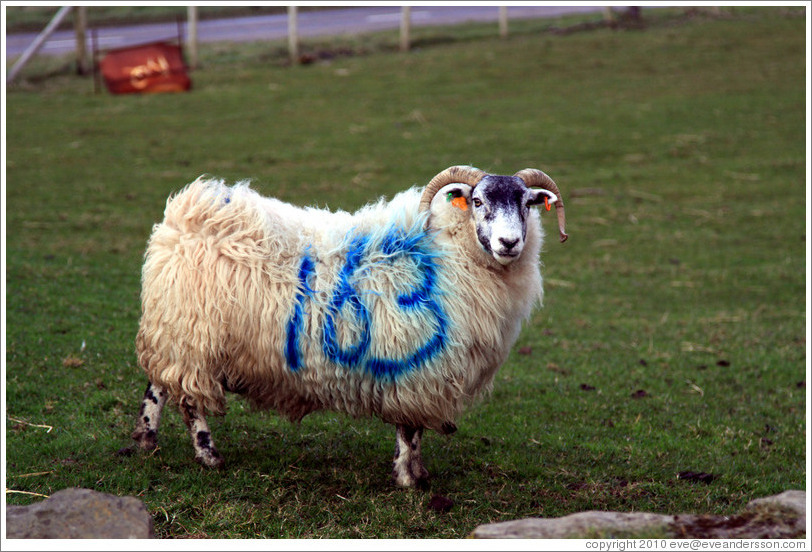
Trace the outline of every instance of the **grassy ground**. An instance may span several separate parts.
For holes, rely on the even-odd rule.
[[[436,44],[406,55],[385,52],[292,68],[279,67],[248,49],[212,49],[189,94],[116,97],[93,94],[90,82],[66,75],[10,88],[7,98],[6,269],[6,485],[10,490],[47,495],[72,485],[143,498],[162,537],[328,537],[463,538],[478,524],[531,516],[559,516],[582,510],[730,513],[754,498],[805,486],[806,337],[804,303],[806,283],[804,19],[797,10],[759,8],[728,11],[719,18],[662,15],[641,32],[542,33]],[[257,190],[293,202],[349,209],[427,179],[458,162],[509,175],[526,166],[543,168],[558,182],[567,201],[569,243],[549,242],[543,254],[547,296],[496,379],[494,394],[464,415],[453,438],[427,434],[423,450],[433,480],[430,492],[396,490],[388,482],[394,430],[376,420],[356,420],[329,413],[313,414],[297,426],[233,399],[228,415],[211,423],[228,467],[216,473],[196,465],[179,414],[168,409],[157,454],[124,456],[145,382],[132,351],[139,313],[139,273],[145,241],[169,194],[204,172],[234,180],[251,177]],[[446,514],[428,507],[435,493],[454,501]],[[7,495],[8,504],[28,504],[40,498],[16,492]],[[684,470],[711,475],[701,480],[677,477]]]

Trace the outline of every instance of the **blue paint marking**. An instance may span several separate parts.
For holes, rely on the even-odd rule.
[[[402,373],[418,368],[436,356],[445,346],[448,322],[440,306],[433,297],[436,283],[436,267],[433,257],[425,252],[421,243],[424,235],[405,236],[396,231],[388,235],[383,244],[382,249],[385,253],[407,255],[413,258],[422,276],[422,280],[412,292],[400,294],[397,299],[398,305],[407,310],[422,308],[432,314],[435,320],[435,332],[425,344],[418,348],[409,356],[399,359],[371,358],[367,364],[367,368],[376,378],[394,378]]]
[[[310,286],[308,281],[312,275],[315,276],[315,264],[308,254],[306,253],[301,262],[299,270],[298,277],[301,289],[295,300],[294,311],[287,325],[287,336],[285,348],[285,355],[287,363],[292,371],[297,371],[302,367],[299,351],[299,332],[303,321],[304,311],[304,301],[306,297],[313,297],[316,293]]]
[[[353,367],[357,366],[368,350],[370,342],[370,329],[369,312],[352,286],[351,280],[363,258],[368,240],[364,237],[359,237],[352,241],[349,248],[346,261],[339,276],[339,280],[330,302],[324,324],[323,349],[326,357],[337,364],[344,366]],[[361,329],[361,333],[356,344],[343,350],[338,343],[335,324],[335,319],[341,312],[347,302]]]
[[[327,306],[322,329],[322,349],[326,358],[337,365],[353,369],[362,367],[377,379],[393,380],[403,373],[420,368],[439,354],[446,347],[448,322],[440,303],[436,300],[437,270],[433,254],[429,253],[425,233],[417,232],[408,233],[400,229],[393,229],[377,244],[370,244],[369,236],[357,236],[349,243],[345,263],[338,276],[338,281]],[[391,262],[402,256],[411,257],[420,279],[414,288],[398,295],[396,299],[398,307],[417,316],[428,314],[433,320],[434,331],[425,342],[404,358],[379,358],[370,356],[369,351],[374,330],[371,326],[370,310],[352,284],[365,258],[377,247]],[[308,280],[315,276],[315,264],[307,251],[301,262],[298,276],[300,288],[295,299],[293,312],[288,322],[284,354],[291,371],[299,371],[302,367],[300,335],[305,313],[305,301],[315,299],[315,292]],[[353,344],[343,349],[338,342],[337,321],[353,320],[360,333]],[[377,295],[369,295],[376,301]]]

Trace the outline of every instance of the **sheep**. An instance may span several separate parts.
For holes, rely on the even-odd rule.
[[[260,195],[243,182],[232,187],[203,176],[168,199],[163,222],[154,226],[146,251],[142,274],[142,313],[136,340],[138,360],[149,380],[132,437],[142,449],[155,450],[161,412],[168,398],[177,403],[192,438],[196,461],[211,468],[225,464],[211,437],[205,415],[224,415],[227,391],[244,396],[255,408],[272,409],[295,422],[314,411],[330,410],[356,417],[375,416],[397,427],[392,477],[398,487],[426,486],[429,475],[422,460],[421,443],[424,428],[450,435],[463,408],[492,387],[493,377],[517,339],[522,323],[544,296],[538,260],[544,236],[535,204],[555,204],[561,241],[566,240],[563,199],[554,181],[539,169],[525,169],[512,176],[493,175],[469,166],[452,166],[436,175],[422,190],[415,187],[363,207],[355,213],[298,207]]]

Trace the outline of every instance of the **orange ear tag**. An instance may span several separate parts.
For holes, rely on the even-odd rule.
[[[548,197],[546,195],[544,198],[544,204],[547,211],[550,211],[551,209],[550,205],[548,201]]]
[[[465,197],[460,196],[453,199],[452,198],[451,204],[455,207],[464,211],[468,210],[468,205]]]

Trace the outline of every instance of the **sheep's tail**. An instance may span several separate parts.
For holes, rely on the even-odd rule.
[[[249,196],[257,194],[250,189],[247,181],[239,183],[231,187],[226,185],[224,181],[202,176],[168,199],[164,214],[164,223],[183,233],[208,234],[239,234],[240,229],[250,226],[254,227],[258,224],[262,226],[261,221],[254,219],[262,215],[255,201],[248,201]],[[246,218],[251,212],[255,216]]]

